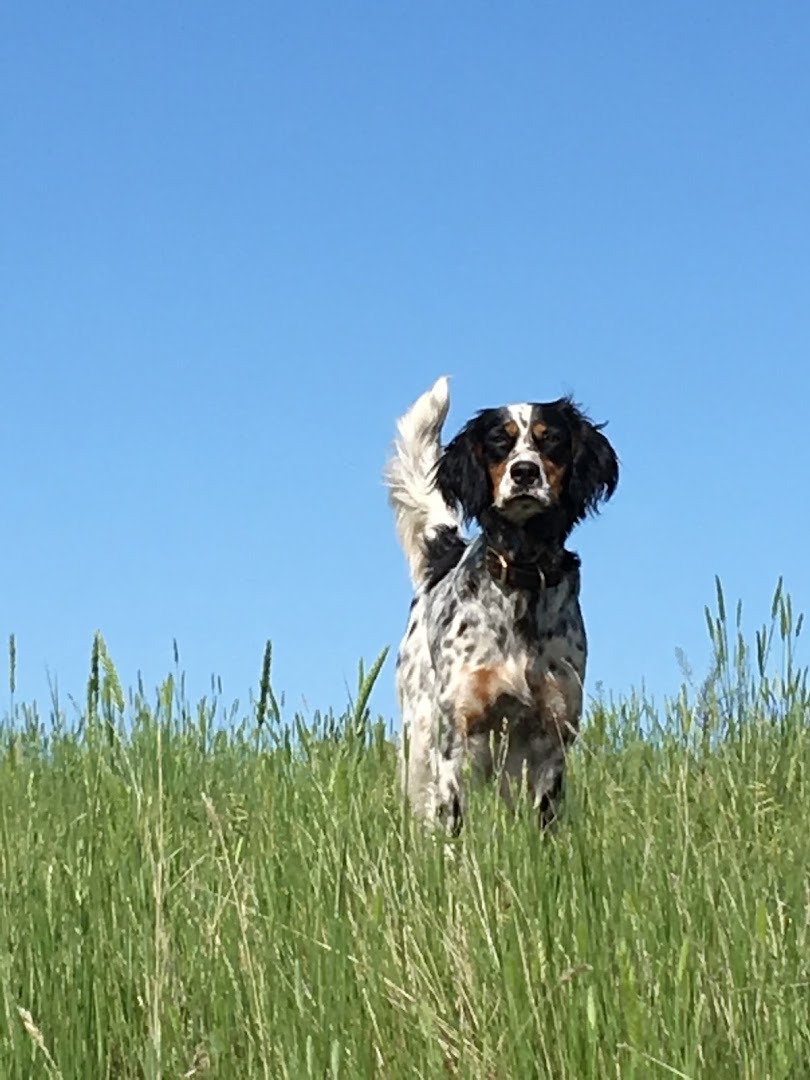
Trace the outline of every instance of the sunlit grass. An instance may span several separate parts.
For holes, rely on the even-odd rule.
[[[794,648],[800,626],[780,589],[768,625],[749,647],[728,620],[721,592],[708,622],[717,661],[709,678],[656,713],[641,698],[594,707],[573,759],[564,824],[553,840],[539,836],[528,813],[512,820],[489,792],[475,797],[460,841],[426,834],[408,818],[399,795],[394,751],[384,723],[371,718],[368,698],[383,659],[359,676],[356,700],[344,715],[285,721],[272,691],[267,650],[256,708],[241,722],[213,697],[191,707],[176,675],[149,697],[141,690],[125,696],[101,637],[93,644],[86,702],[77,726],[16,703],[0,732],[0,1074],[11,1080],[35,1077],[417,1077],[524,1078],[655,1077],[802,1078],[810,1074],[810,697]]]

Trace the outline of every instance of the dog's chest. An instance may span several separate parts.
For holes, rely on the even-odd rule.
[[[504,589],[488,577],[479,578],[470,589],[470,582],[460,582],[431,611],[428,638],[441,708],[461,734],[468,735],[498,727],[507,722],[535,729],[574,732],[579,722],[587,644],[578,603],[578,575],[572,574],[557,586],[538,593]]]

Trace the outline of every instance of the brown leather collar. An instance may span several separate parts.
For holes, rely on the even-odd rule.
[[[561,558],[537,561],[529,563],[510,562],[505,556],[491,547],[487,547],[485,557],[486,568],[493,578],[502,585],[507,585],[521,589],[541,591],[558,585],[567,572],[576,564],[576,556],[564,551]]]

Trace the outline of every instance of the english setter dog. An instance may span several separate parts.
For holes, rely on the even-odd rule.
[[[465,759],[479,777],[497,777],[501,794],[511,806],[518,789],[525,784],[543,826],[553,823],[561,802],[566,752],[577,734],[582,711],[587,642],[579,604],[579,558],[564,546],[574,526],[613,494],[618,481],[618,458],[604,434],[567,397],[547,404],[528,403],[482,410],[444,449],[440,434],[449,408],[448,379],[442,377],[399,421],[395,452],[386,469],[386,484],[416,592],[397,662],[397,691],[403,720],[402,779],[414,811],[431,821],[442,821],[451,833],[460,828],[464,805],[462,776]],[[477,522],[481,532],[470,541],[461,532],[465,522]]]

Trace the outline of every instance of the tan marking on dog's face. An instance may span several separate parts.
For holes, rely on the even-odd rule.
[[[564,481],[567,470],[567,466],[554,461],[544,455],[541,454],[542,465],[544,470],[549,487],[556,498],[559,499],[562,493]]]
[[[506,472],[510,460],[506,458],[503,460],[489,465],[488,469],[492,485],[492,491],[495,493],[499,492],[501,484]]]
[[[487,466],[492,486],[492,490],[496,497],[509,465],[512,459],[512,452],[511,450],[498,460],[488,462]],[[520,431],[519,424],[512,418],[503,424],[503,431],[509,439],[514,440],[518,438]],[[486,460],[486,451],[482,448],[481,453],[482,459]]]
[[[562,493],[565,477],[568,467],[568,463],[551,457],[545,452],[543,444],[549,430],[545,423],[538,421],[533,424],[531,429],[532,435],[538,448],[538,452],[548,485],[555,498],[559,499]]]

